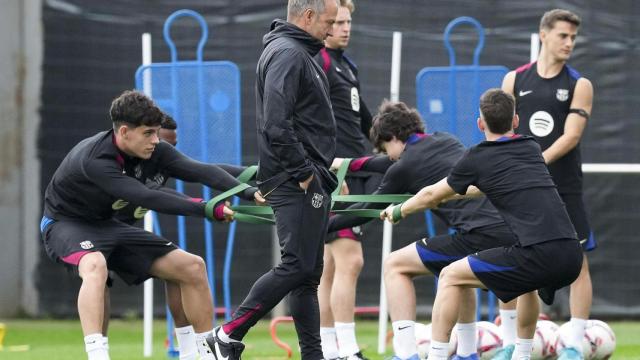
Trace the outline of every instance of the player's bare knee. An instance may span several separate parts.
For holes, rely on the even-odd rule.
[[[392,253],[385,259],[384,263],[383,268],[385,278],[394,276],[395,275],[399,273],[400,267],[402,263],[400,257],[396,253]]]
[[[79,264],[79,268],[78,268],[80,277],[84,280],[88,280],[90,279],[105,282],[107,278],[108,274],[107,262],[105,258],[102,253],[98,252],[94,252],[83,256]]]
[[[450,286],[455,286],[457,282],[459,274],[455,266],[449,265],[441,269],[440,275],[438,281],[438,288],[442,288]]]
[[[203,259],[199,256],[188,254],[189,257],[181,268],[178,274],[183,282],[194,283],[205,281],[206,283],[206,265]]]
[[[351,274],[359,274],[364,264],[364,260],[362,254],[356,253],[346,258],[345,264],[339,264],[342,270]]]

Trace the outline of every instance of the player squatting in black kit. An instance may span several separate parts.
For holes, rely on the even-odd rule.
[[[131,157],[119,151],[114,143],[113,129],[95,135],[82,141],[74,147],[61,163],[48,186],[45,194],[44,213],[41,228],[46,253],[55,261],[76,265],[84,254],[91,251],[102,251],[107,261],[108,268],[115,271],[129,284],[137,284],[149,278],[148,270],[154,260],[177,248],[174,244],[156,235],[125,223],[115,218],[116,212],[128,207],[129,211],[119,215],[129,223],[135,222],[135,213],[141,215],[146,208],[169,214],[205,217],[205,204],[199,201],[191,201],[183,195],[160,186],[169,176],[189,182],[200,182],[218,190],[228,190],[240,183],[223,170],[213,165],[200,163],[185,156],[163,140],[157,144],[151,158],[147,160]],[[245,198],[253,200],[253,193],[258,189],[250,188],[241,195]]]
[[[331,102],[336,123],[336,158],[359,158],[370,154],[368,137],[372,122],[372,116],[361,96],[357,65],[345,55],[343,49],[333,49],[324,47],[315,57],[325,73],[329,82]],[[374,192],[380,182],[380,174],[364,171],[349,173],[345,180],[350,194],[368,194]],[[340,229],[332,236],[327,237],[325,241],[330,242],[338,238],[349,238],[355,240],[359,240],[362,233],[359,228]]]
[[[249,293],[228,322],[221,329],[234,340],[241,340],[252,326],[288,294],[290,307],[299,340],[303,359],[321,359],[317,289],[322,272],[323,245],[332,193],[337,184],[335,177],[328,169],[335,155],[335,122],[331,109],[328,84],[322,68],[312,59],[324,44],[296,26],[281,20],[276,20],[263,41],[265,48],[258,63],[256,89],[258,142],[260,157],[257,179],[262,193],[274,211],[278,236],[281,248],[281,262],[255,282]],[[306,192],[299,184],[314,175]]]
[[[537,289],[544,303],[551,304],[556,290],[572,283],[578,276],[582,262],[582,255],[575,231],[542,157],[540,147],[533,138],[516,135],[512,137],[504,137],[496,141],[485,141],[469,149],[453,169],[447,179],[449,185],[456,193],[465,195],[469,185],[474,185],[482,191],[500,213],[515,234],[517,245],[486,250],[469,256],[469,265],[478,279],[502,301],[507,302],[523,294]]]
[[[485,249],[501,246],[509,246],[515,243],[514,235],[488,199],[484,198],[456,200],[443,204],[432,212],[457,232],[453,234],[442,234],[429,239],[423,239],[416,242],[416,249],[425,266],[436,276],[445,266],[472,253]],[[386,172],[380,185],[374,194],[391,194],[416,193],[423,187],[434,184],[446,177],[465,151],[464,146],[454,137],[447,133],[437,132],[431,134],[416,133],[410,136],[406,142],[406,146],[399,160],[393,162],[386,156],[367,157],[354,160],[350,165],[350,171],[364,170],[379,172]],[[369,221],[370,219],[338,214],[330,219],[329,231],[349,226],[355,226]],[[350,206],[349,209],[375,208],[384,208],[389,204],[359,203]]]
[[[576,84],[581,76],[575,69],[565,64],[559,74],[551,78],[541,78],[537,71],[537,62],[520,66],[516,71],[513,93],[516,100],[516,112],[520,118],[520,127],[515,129],[516,133],[532,136],[540,145],[543,151],[550,147],[564,132],[566,118],[569,114]],[[568,213],[577,233],[579,241],[586,240],[582,245],[584,250],[589,251],[596,248],[597,244],[591,232],[583,201],[583,184],[581,152],[579,144],[564,155],[547,166],[560,195],[566,206]]]

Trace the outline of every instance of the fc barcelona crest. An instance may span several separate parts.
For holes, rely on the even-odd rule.
[[[322,195],[318,193],[314,193],[314,194],[311,201],[313,207],[315,208],[319,208],[322,206],[323,200],[323,195]]]
[[[569,96],[569,90],[567,89],[557,89],[556,97],[558,100],[563,102],[568,100]]]

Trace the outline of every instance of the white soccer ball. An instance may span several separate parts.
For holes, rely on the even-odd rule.
[[[477,354],[482,359],[492,359],[493,357],[502,346],[501,332],[498,326],[491,322],[485,321],[481,321],[477,323]]]
[[[569,337],[570,333],[570,323],[568,322],[561,326],[555,333],[554,338],[552,343],[553,345],[552,352],[558,355],[566,346],[566,342]],[[595,351],[595,345],[591,343],[590,339],[585,330],[585,334],[582,341],[582,350],[583,356],[585,360],[591,360],[593,355]]]
[[[432,335],[432,325],[430,324],[426,325],[416,322],[414,329],[415,329],[416,343],[419,357],[424,360],[428,355],[430,347]],[[456,337],[452,335],[449,344],[449,355],[450,357],[454,355],[456,351],[457,345]],[[456,331],[455,326],[451,333],[454,335]]]
[[[591,342],[594,345],[595,351],[591,359],[600,360],[608,360],[612,355],[616,346],[616,338],[614,333],[607,323],[599,320],[588,320],[586,328],[586,333]]]
[[[533,341],[533,348],[531,356],[531,360],[544,360],[554,358],[556,354],[553,352],[554,348],[552,344],[556,332],[559,328],[559,326],[553,322],[548,320],[538,320]]]

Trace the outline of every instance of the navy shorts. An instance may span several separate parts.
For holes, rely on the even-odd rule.
[[[98,251],[102,252],[106,259],[108,269],[118,274],[127,284],[132,285],[138,284],[151,277],[148,271],[155,260],[178,248],[172,242],[140,228],[129,225],[114,219],[97,221],[67,220],[46,221],[41,228],[43,244],[47,255],[53,260],[72,267],[77,267],[82,257],[88,253]]]
[[[371,194],[377,190],[382,178],[382,174],[376,173],[363,172],[358,174],[358,176],[349,176],[345,177],[345,180],[349,189],[349,195],[362,195]],[[355,226],[355,227],[343,229],[337,231],[330,234],[326,237],[325,243],[329,243],[340,238],[345,238],[360,241],[363,235],[362,226]],[[340,209],[343,209],[350,205],[349,203],[343,203],[347,205],[336,207]]]
[[[596,240],[591,230],[587,215],[586,213],[582,194],[561,194],[561,197],[565,204],[569,216],[573,224],[584,251],[589,251],[594,250],[597,246]]]
[[[516,245],[485,250],[467,257],[469,264],[476,277],[503,302],[507,302],[523,294],[543,288],[552,292],[571,284],[577,277],[581,269],[582,261],[582,251],[578,242],[574,239],[558,239],[523,247]]]
[[[505,224],[500,225],[487,226],[466,232],[461,231],[456,233],[439,235],[431,238],[426,238],[416,241],[416,249],[420,258],[427,269],[429,269],[434,275],[438,276],[443,268],[455,261],[482,250],[499,247],[506,247],[514,245],[516,242],[515,234]]]

